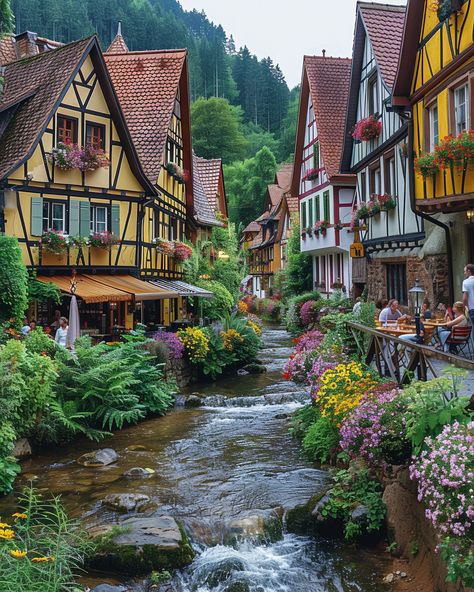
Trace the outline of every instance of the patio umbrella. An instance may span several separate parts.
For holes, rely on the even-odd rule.
[[[80,329],[79,312],[78,307],[77,300],[74,294],[71,299],[70,307],[69,312],[69,322],[67,336],[67,347],[74,350],[74,344],[76,340],[80,337]]]

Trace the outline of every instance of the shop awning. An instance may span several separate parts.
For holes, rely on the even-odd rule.
[[[125,292],[133,296],[136,301],[153,300],[172,298],[176,298],[180,295],[177,290],[167,289],[136,278],[130,275],[112,275],[108,276],[102,275],[91,275],[87,274],[83,277],[108,287]]]
[[[176,290],[180,296],[210,298],[214,298],[214,293],[197,286],[178,280],[154,279],[147,282],[163,289]]]
[[[132,295],[129,293],[109,285],[109,286],[90,279],[87,276],[78,274],[75,278],[76,284],[76,295],[87,303],[128,301],[132,300]],[[63,276],[58,275],[54,276],[38,276],[36,280],[47,283],[53,283],[63,292],[70,294],[71,284],[71,276]],[[109,276],[101,276],[100,277],[106,278]]]

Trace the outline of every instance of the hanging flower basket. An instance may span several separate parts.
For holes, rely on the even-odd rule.
[[[55,166],[62,170],[70,170],[77,169],[84,172],[97,170],[99,168],[108,168],[110,165],[110,160],[104,151],[87,144],[83,149],[77,145],[70,142],[60,142],[57,146],[53,148],[51,153],[48,157],[49,162],[54,163]]]
[[[359,206],[356,211],[356,218],[359,219],[365,219],[369,218],[371,214],[368,206],[368,202],[362,202]]]
[[[176,242],[174,246],[174,256],[176,260],[180,261],[184,261],[190,258],[193,252],[192,248],[184,243],[180,242]]]
[[[185,184],[189,179],[189,172],[178,165],[172,162],[168,162],[165,166],[165,168],[169,175],[175,179],[179,184]]]
[[[377,119],[374,115],[370,115],[370,116],[357,122],[355,126],[353,131],[352,136],[355,140],[362,141],[369,141],[377,138],[380,136],[382,129],[382,122]]]
[[[57,255],[62,255],[66,253],[68,249],[69,243],[69,237],[62,232],[51,230],[43,233],[41,237],[40,242],[42,249],[47,252]]]
[[[440,170],[440,165],[436,153],[432,152],[433,153],[428,153],[415,159],[414,164],[415,171],[421,176],[425,179],[429,177],[435,176]]]
[[[120,239],[114,234],[108,231],[101,232],[97,232],[90,235],[89,242],[90,247],[94,248],[98,248],[106,250],[110,250],[114,246],[120,244]]]
[[[160,238],[156,238],[155,241],[156,247],[155,247],[157,251],[163,254],[170,256],[174,255],[175,246],[173,242]]]

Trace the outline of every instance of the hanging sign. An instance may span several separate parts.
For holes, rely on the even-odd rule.
[[[350,257],[353,258],[360,258],[364,257],[364,246],[359,242],[355,242],[350,245]]]

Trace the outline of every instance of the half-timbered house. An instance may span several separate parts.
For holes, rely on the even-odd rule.
[[[349,255],[350,237],[348,230],[350,224],[355,182],[355,175],[339,173],[351,66],[351,59],[322,56],[304,56],[291,195],[299,197],[301,242],[301,251],[313,256],[313,285],[322,292],[328,293],[335,289],[351,288],[351,269]]]
[[[145,307],[145,321],[168,324],[181,316],[183,308],[183,296],[193,295],[193,287],[182,284],[183,274],[183,263],[174,255],[168,244],[186,240],[187,221],[192,221],[194,216],[193,191],[193,166],[189,111],[188,72],[187,50],[129,51],[119,28],[117,35],[107,50],[104,56],[142,167],[150,184],[154,186],[157,194],[143,204],[139,221],[139,238],[140,244],[139,261],[140,277],[176,294],[171,300],[158,301]]]
[[[445,284],[449,281],[448,292],[450,301],[460,298],[464,265],[474,260],[474,174],[472,166],[472,147],[474,131],[474,4],[473,0],[451,0],[435,3],[424,0],[409,0],[398,72],[394,87],[392,102],[395,108],[412,114],[409,127],[410,187],[413,209],[439,226],[438,243],[445,247],[449,260],[432,274],[434,281]]]
[[[360,229],[365,257],[353,257],[353,280],[358,294],[366,286],[369,299],[376,301],[395,297],[403,305],[408,305],[408,291],[417,278],[424,280],[438,263],[439,255],[432,255],[422,249],[426,234],[431,228],[411,210],[408,180],[410,163],[408,156],[408,124],[403,114],[394,111],[391,106],[391,93],[397,70],[405,17],[405,7],[359,2],[357,6],[352,67],[342,170],[357,173],[356,216],[353,224]],[[439,300],[441,286],[425,285],[430,300]]]
[[[198,157],[193,154],[193,218],[190,222],[191,231],[191,235],[193,243],[200,241],[208,241],[211,237],[212,227],[223,227],[227,218],[227,207],[225,191],[223,180],[222,163],[220,159],[208,160]]]
[[[4,81],[0,105],[0,231],[18,237],[26,266],[37,271],[39,277],[56,283],[63,292],[69,293],[71,271],[76,269],[76,294],[80,297],[82,326],[103,334],[110,333],[112,327],[131,328],[136,304],[144,299],[162,297],[165,291],[137,280],[140,263],[137,225],[143,202],[157,193],[145,174],[136,153],[96,38],[92,37],[67,45],[39,42],[35,34],[27,32],[16,37],[14,60],[4,64]],[[51,322],[51,310],[39,310],[39,322]]]

